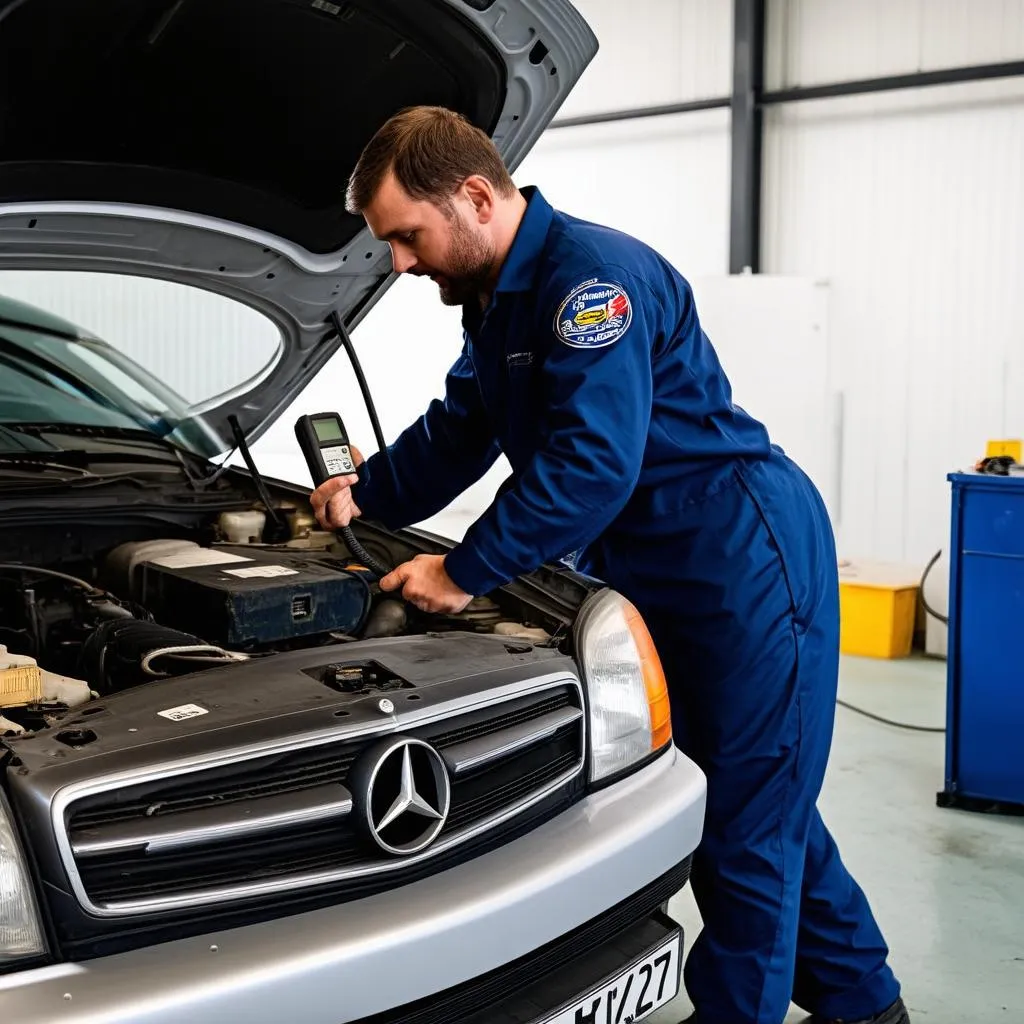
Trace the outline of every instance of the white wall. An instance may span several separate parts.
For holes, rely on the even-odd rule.
[[[1024,58],[1024,4],[1019,0],[767,0],[765,86],[770,90],[1015,60]]]
[[[1024,194],[1024,80],[1007,80],[783,105],[766,111],[762,270],[768,273],[809,275],[830,280],[830,333],[837,384],[845,399],[840,545],[849,556],[924,562],[937,548],[948,546],[949,493],[945,473],[974,463],[990,438],[1024,435]],[[1024,4],[1018,0],[891,0],[853,5],[835,0],[775,2],[769,14],[770,88],[1024,57]]]
[[[575,5],[598,36],[600,50],[559,112],[561,117],[726,96],[730,93],[732,76],[731,43],[733,12],[732,0],[575,0]]]

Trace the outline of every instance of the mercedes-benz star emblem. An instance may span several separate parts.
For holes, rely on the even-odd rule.
[[[410,737],[395,736],[379,743],[353,766],[350,781],[361,825],[378,846],[389,854],[406,856],[423,851],[437,838],[448,817],[451,797],[450,782],[442,756],[426,742]]]

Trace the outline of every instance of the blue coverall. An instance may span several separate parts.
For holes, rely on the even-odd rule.
[[[652,632],[669,680],[675,741],[708,775],[708,801],[704,839],[694,861],[691,884],[705,925],[686,964],[685,982],[702,1024],[782,1024],[791,1000],[827,1019],[864,1020],[893,1004],[900,988],[887,963],[888,950],[863,893],[844,866],[816,807],[831,742],[838,673],[838,590],[836,552],[828,515],[813,484],[770,440],[764,427],[732,402],[730,385],[700,324],[689,284],[663,257],[633,237],[556,212],[536,188],[526,188],[527,209],[487,310],[467,306],[463,311],[464,349],[446,379],[446,394],[389,447],[393,472],[378,454],[366,461],[353,496],[365,516],[397,529],[437,513],[486,472],[502,451],[512,465],[512,479],[445,561],[448,574],[464,591],[478,596],[523,573],[578,551],[577,567],[620,591],[637,606]]]

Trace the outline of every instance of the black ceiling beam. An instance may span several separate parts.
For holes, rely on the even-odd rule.
[[[549,126],[549,130],[554,129],[582,126],[688,113],[712,109],[727,108],[731,105],[731,97],[720,97],[661,105],[581,115],[555,120]]]
[[[995,79],[1024,76],[1024,60],[1003,63],[968,66],[911,73],[884,77],[770,91],[763,94],[761,102],[765,105],[821,99],[951,84],[958,84]]]
[[[890,91],[1024,76],[1024,60],[994,64],[977,65],[834,83],[762,92],[758,104],[764,107],[778,104]],[[732,107],[733,97],[729,96],[588,114],[556,120],[551,123],[548,130],[632,120]]]
[[[731,98],[731,181],[729,261],[730,273],[758,272],[760,263],[760,211],[762,184],[762,119],[761,96],[763,87],[765,0],[734,0],[733,43],[733,90]]]

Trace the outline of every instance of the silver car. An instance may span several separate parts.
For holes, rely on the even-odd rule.
[[[0,297],[0,1018],[19,1024],[220,1024],[614,1023],[643,1020],[678,994],[684,939],[666,904],[685,884],[704,824],[705,777],[672,743],[665,680],[644,625],[625,598],[560,562],[516,580],[455,616],[426,615],[382,592],[360,551],[387,565],[451,547],[443,537],[356,520],[354,546],[315,527],[305,486],[263,476],[248,450],[309,384],[394,281],[388,254],[343,207],[343,186],[361,147],[389,114],[415,102],[453,106],[488,131],[513,169],[527,154],[597,50],[595,37],[567,0],[0,0],[0,275],[76,273],[174,283],[246,305],[274,326],[273,355],[254,373],[215,341],[189,350],[193,376],[231,378],[199,403],[144,361],[40,301]],[[236,448],[247,468],[217,461]]]

